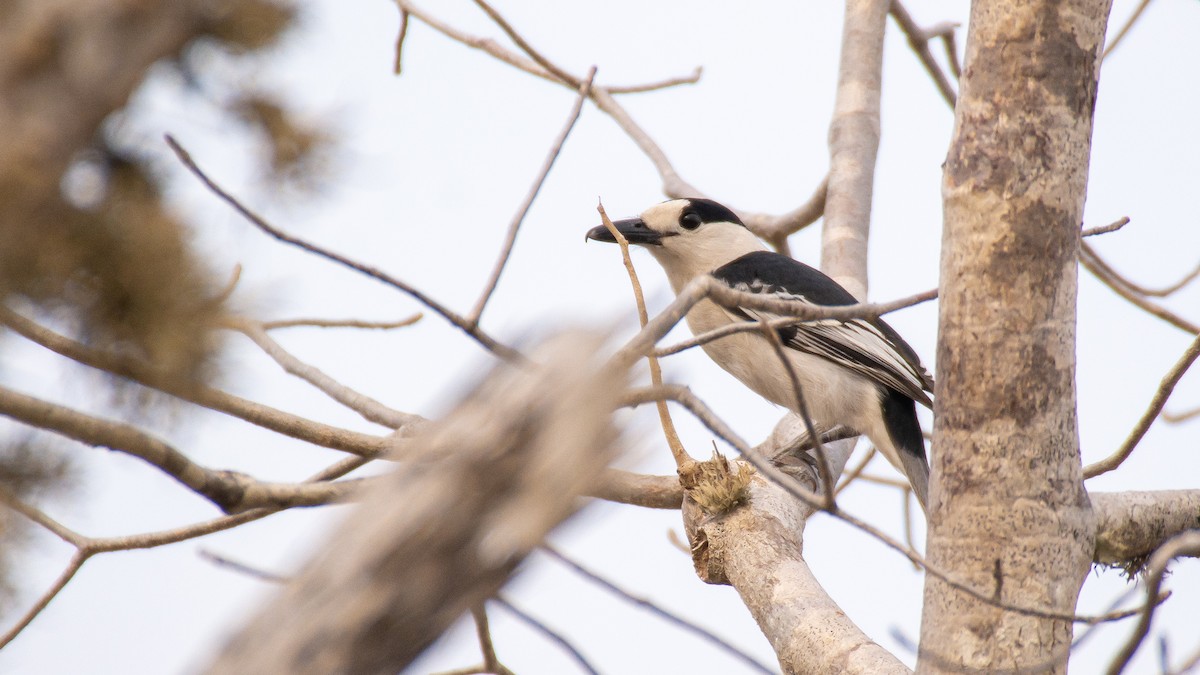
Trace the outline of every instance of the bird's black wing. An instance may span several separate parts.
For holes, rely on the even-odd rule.
[[[847,321],[824,319],[779,328],[780,338],[788,347],[828,359],[927,406],[932,406],[927,392],[932,392],[933,382],[914,351],[891,327],[881,320],[854,319]],[[745,255],[715,270],[712,275],[737,290],[768,294],[821,306],[853,305],[858,301],[846,290],[822,272],[781,254],[760,251]],[[735,320],[768,320],[781,317],[773,313],[742,307],[728,310]]]

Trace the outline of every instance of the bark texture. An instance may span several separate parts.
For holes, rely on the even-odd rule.
[[[942,179],[945,213],[941,267],[940,324],[928,557],[933,565],[1003,603],[1071,613],[1094,553],[1095,520],[1082,480],[1074,390],[1077,273],[1076,260],[1086,189],[1099,59],[1109,7],[1109,0],[1036,1],[979,0],[973,4],[954,134]],[[963,594],[929,575],[925,589],[918,672],[1010,671],[1032,668],[1044,672],[1064,672],[1072,624],[1005,610]]]
[[[231,641],[208,673],[396,674],[467,610],[495,593],[548,531],[570,514],[612,458],[616,435],[610,421],[625,374],[597,362],[601,344],[594,336],[574,336],[553,342],[533,355],[538,365],[519,370],[500,369],[445,418],[410,441],[423,452],[410,465],[374,483],[346,524],[276,599]]]
[[[1090,493],[1097,517],[1098,526],[1094,559],[1098,564],[1126,564],[1144,559],[1172,537],[1186,530],[1200,529],[1200,490],[1171,490],[1165,491],[1102,493]]]

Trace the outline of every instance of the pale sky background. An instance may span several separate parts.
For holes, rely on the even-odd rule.
[[[245,160],[253,140],[214,116],[165,71],[139,94],[128,132],[142,137],[176,177],[171,195],[195,224],[196,242],[220,273],[246,266],[235,301],[262,319],[307,316],[394,319],[421,309],[407,296],[266,239],[181,172],[158,138],[171,131],[213,176],[286,229],[398,276],[459,311],[468,311],[493,264],[503,233],[572,105],[573,94],[445,39],[417,20],[410,27],[401,78],[390,73],[398,15],[390,2],[304,2],[302,24],[272,55],[249,64],[219,61],[229,77],[251,78],[342,135],[327,179],[313,198],[280,195],[252,175]],[[543,52],[578,75],[597,64],[601,83],[634,84],[705,69],[700,84],[620,99],[637,121],[656,138],[683,176],[711,196],[742,208],[780,213],[806,200],[828,167],[827,140],[841,29],[841,2],[783,3],[656,2],[554,3],[507,0],[497,8]],[[195,673],[273,588],[200,559],[201,548],[284,574],[297,569],[346,510],[288,512],[229,532],[150,551],[106,554],[91,560],[46,611],[0,657],[2,673]],[[1092,242],[1117,268],[1145,285],[1168,285],[1191,269],[1200,257],[1200,228],[1194,203],[1200,172],[1199,2],[1159,0],[1105,66],[1100,86],[1086,224],[1095,227],[1128,214],[1133,224]],[[521,231],[513,257],[483,321],[485,329],[512,343],[572,325],[618,325],[621,337],[632,331],[633,305],[616,247],[583,243],[600,196],[612,217],[630,216],[663,198],[653,167],[608,117],[588,106]],[[870,297],[886,301],[937,286],[940,233],[940,174],[953,116],[890,21],[885,53],[882,129],[871,237]],[[716,632],[774,666],[773,653],[731,588],[704,586],[666,536],[681,529],[679,514],[597,502],[553,535],[554,544],[613,581]],[[535,555],[505,591],[514,604],[558,629],[604,673],[745,672],[726,654],[603,592],[542,555]],[[397,409],[437,417],[491,365],[486,353],[431,314],[415,327],[386,333],[300,329],[275,334],[294,354]],[[1190,338],[1127,305],[1081,271],[1079,322],[1079,415],[1085,463],[1107,456],[1123,439]],[[806,557],[833,598],[862,629],[909,664],[918,631],[923,577],[898,554],[842,523],[816,516],[806,532]],[[69,445],[83,478],[72,494],[43,504],[47,512],[83,534],[106,536],[167,528],[217,516],[212,507],[136,459]],[[152,423],[153,429],[208,467],[241,469],[264,479],[296,480],[335,460],[335,455],[203,410]],[[229,336],[224,387],[240,395],[348,428],[379,431],[286,374],[242,338]],[[1121,470],[1088,483],[1092,490],[1195,488],[1200,479],[1196,423],[1174,427],[1159,421]],[[665,361],[667,379],[690,385],[744,437],[758,443],[781,415],[695,351]],[[108,401],[93,394],[98,378],[7,337],[0,373],[6,385],[89,410],[104,411]],[[1158,635],[1166,636],[1173,663],[1200,647],[1200,563],[1177,563],[1167,585],[1173,590],[1131,672],[1157,672]],[[522,675],[578,672],[563,652],[497,607],[490,616],[501,661]],[[68,561],[70,548],[39,531],[20,571],[22,594],[2,618],[7,626],[51,583]],[[623,417],[639,438],[623,463],[642,472],[669,473],[672,467],[649,406]],[[843,495],[843,506],[898,535],[901,503],[896,491],[860,484]],[[409,671],[425,673],[479,662],[471,624],[463,621]],[[888,317],[933,368],[937,308],[931,303]],[[1126,622],[1099,629],[1072,660],[1074,673],[1098,672],[1134,627]],[[1097,614],[1128,587],[1117,571],[1089,575],[1078,610]],[[471,2],[427,3],[439,17],[471,32],[503,38]],[[910,2],[917,22],[966,21],[966,2]],[[647,255],[635,256],[653,309],[669,301],[665,280]],[[1178,386],[1168,411],[1200,406],[1200,378],[1192,373]],[[708,455],[712,436],[679,412],[684,441],[694,454]],[[815,265],[820,231],[815,226],[791,239],[794,255]],[[1198,284],[1166,304],[1196,320]],[[1114,32],[1136,3],[1118,0],[1113,15]]]

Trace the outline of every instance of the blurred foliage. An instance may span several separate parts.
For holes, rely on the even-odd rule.
[[[163,377],[190,384],[212,379],[218,350],[217,321],[223,310],[225,284],[191,248],[188,224],[163,201],[161,167],[114,131],[136,91],[152,70],[173,69],[188,81],[221,78],[220,69],[188,56],[202,43],[234,58],[263,56],[297,20],[294,7],[271,0],[144,0],[117,4],[106,0],[8,0],[0,3],[0,149],[0,301],[45,320],[79,340],[151,366]],[[285,104],[254,88],[251,77],[220,84],[234,93],[211,103],[218,117],[250,128],[266,147],[258,171],[279,184],[300,185],[317,170],[330,134],[298,122]],[[46,451],[43,433],[16,441],[0,438],[0,488],[32,499],[68,482],[69,465]],[[5,588],[24,519],[0,507],[0,588]],[[147,414],[146,403],[157,397],[140,395],[120,397],[128,415]]]
[[[74,483],[70,464],[56,442],[46,434],[35,432],[25,432],[14,437],[0,439],[0,486],[16,498],[24,500],[43,496],[47,493],[61,493]],[[6,508],[0,508],[0,550],[4,551],[0,558],[0,607],[7,607],[14,593],[11,570],[14,550],[25,544],[34,525],[22,516]]]

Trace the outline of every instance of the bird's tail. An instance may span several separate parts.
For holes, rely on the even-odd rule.
[[[923,510],[927,511],[929,476],[930,470],[926,455],[923,435],[916,414],[916,405],[914,400],[898,392],[888,390],[883,399],[882,404],[883,413],[890,438],[895,448],[903,470]]]

